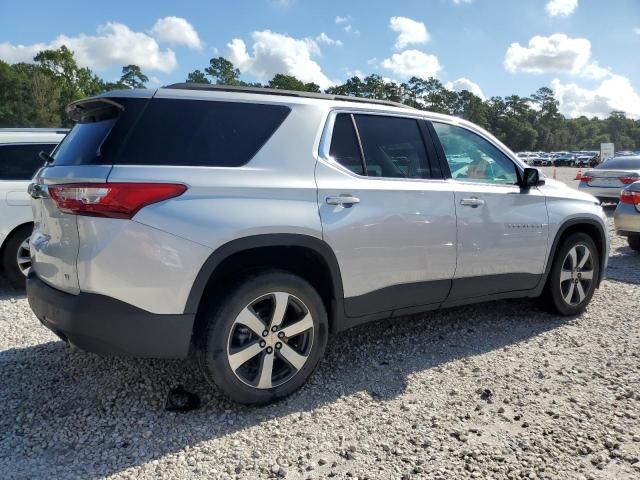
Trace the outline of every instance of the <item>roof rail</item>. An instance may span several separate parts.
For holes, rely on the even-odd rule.
[[[185,82],[183,83],[177,83],[161,87],[169,89],[196,90],[204,90],[230,92],[249,93],[269,95],[287,96],[325,100],[343,101],[363,103],[383,105],[409,109],[413,109],[413,107],[397,102],[386,100],[330,94],[288,90],[258,87],[236,86]]]
[[[70,128],[0,128],[0,132],[18,133],[22,132],[29,133],[63,133],[65,134],[69,132]]]

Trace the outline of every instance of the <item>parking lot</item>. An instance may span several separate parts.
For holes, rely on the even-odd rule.
[[[240,407],[230,403],[208,386],[193,365],[185,362],[106,358],[70,349],[37,322],[24,296],[0,285],[0,470],[2,478],[276,478],[639,478],[640,467],[640,259],[614,231],[610,221],[612,241],[608,273],[585,315],[568,319],[544,313],[533,300],[515,300],[468,306],[360,327],[331,339],[325,359],[309,383],[285,401],[262,408]],[[166,412],[165,401],[170,388],[181,385],[200,396],[201,408],[185,413]],[[576,168],[557,168],[556,178],[575,187]],[[549,177],[553,168],[544,168]]]

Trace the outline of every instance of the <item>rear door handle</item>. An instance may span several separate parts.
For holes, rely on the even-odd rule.
[[[346,207],[351,207],[352,205],[360,203],[360,199],[348,194],[343,194],[345,195],[330,196],[326,198],[326,203],[330,205],[340,205]]]
[[[469,206],[473,208],[476,208],[480,206],[484,205],[485,201],[476,197],[468,197],[470,198],[465,198],[461,199],[460,204],[464,206]]]

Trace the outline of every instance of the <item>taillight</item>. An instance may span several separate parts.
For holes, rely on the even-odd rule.
[[[627,190],[622,190],[620,197],[620,201],[623,203],[635,205],[640,207],[640,192],[631,191]]]
[[[619,179],[623,184],[628,185],[633,183],[639,179],[637,176],[623,176],[619,177]]]
[[[49,186],[49,193],[59,210],[69,214],[113,218],[130,219],[142,208],[148,205],[179,196],[187,190],[186,186],[182,184],[156,183],[83,183],[81,184],[61,184]]]
[[[581,181],[587,183],[591,182],[593,180],[593,176],[587,175],[582,175],[581,177]]]

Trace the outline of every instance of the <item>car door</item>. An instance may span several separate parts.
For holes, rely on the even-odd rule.
[[[345,313],[352,318],[423,305],[437,305],[448,296],[455,267],[455,210],[453,194],[440,172],[425,124],[419,119],[380,114],[356,112],[333,112],[329,117],[322,140],[321,153],[316,169],[319,208],[324,238],[334,251],[341,271],[345,301]]]
[[[439,140],[438,149],[449,170],[451,187],[454,192],[457,223],[457,264],[451,292],[448,301],[453,302],[471,298],[531,289],[536,287],[543,273],[549,232],[545,196],[536,188],[522,190],[518,184],[519,168],[503,151],[481,134],[463,126],[440,122],[433,122],[433,131]]]

